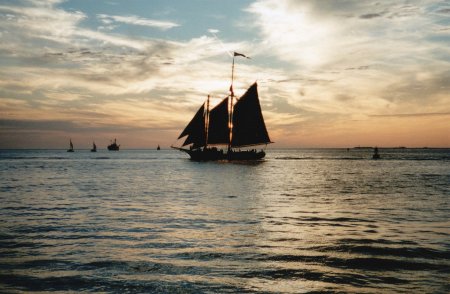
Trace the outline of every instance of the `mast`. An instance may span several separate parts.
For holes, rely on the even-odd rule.
[[[207,106],[205,118],[205,148],[207,148],[208,143],[209,125],[209,109],[210,99],[210,95],[208,95],[207,102]]]
[[[240,56],[249,59],[251,58],[241,53],[235,52],[233,54],[232,67],[231,80],[231,84],[230,89],[231,95],[229,111],[229,121],[228,125],[229,131],[229,135],[228,150],[231,150],[232,145],[233,133],[233,112],[234,106],[233,108],[234,92],[233,86],[234,78],[234,74],[235,58],[236,56]]]
[[[230,90],[231,94],[230,95],[229,117],[228,125],[229,131],[228,151],[232,150],[231,149],[232,135],[232,130],[233,126],[232,125],[233,107],[234,89],[233,90],[234,72],[234,68],[236,52],[235,51],[233,55],[232,66],[231,83]]]

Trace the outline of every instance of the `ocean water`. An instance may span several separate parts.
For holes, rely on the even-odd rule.
[[[450,149],[380,149],[382,160],[371,160],[371,150],[359,149],[268,149],[266,159],[257,163],[191,162],[186,155],[176,150],[125,150],[117,152],[78,150],[71,154],[62,150],[0,150],[0,293],[43,292],[73,293],[80,292],[124,293],[356,293],[450,293]]]

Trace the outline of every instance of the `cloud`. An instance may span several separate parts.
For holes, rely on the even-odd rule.
[[[449,14],[450,14],[450,8],[444,8],[436,11],[438,12],[436,13]]]
[[[450,112],[446,113],[412,113],[394,114],[376,115],[370,115],[370,117],[385,117],[390,118],[388,117],[395,118],[406,118],[423,117],[442,116],[450,116]]]
[[[0,12],[8,14],[9,17],[0,19],[0,23],[3,30],[3,37],[7,39],[20,39],[29,41],[35,39],[41,39],[48,40],[59,43],[68,43],[71,36],[80,22],[87,17],[82,11],[76,11],[70,12],[52,7],[59,1],[41,2],[33,2],[36,6],[24,6],[26,7],[14,6],[0,5]],[[13,35],[18,31],[20,35]]]
[[[247,10],[253,17],[255,26],[260,32],[262,48],[259,54],[265,54],[296,65],[295,71],[301,71],[305,79],[298,84],[315,78],[333,81],[332,90],[350,91],[358,93],[371,92],[375,95],[381,95],[389,81],[401,84],[402,76],[408,77],[411,72],[431,71],[438,76],[442,71],[442,65],[449,62],[448,49],[437,40],[431,38],[434,31],[430,23],[439,24],[441,20],[423,12],[427,9],[412,1],[409,5],[394,5],[382,2],[375,5],[366,2],[352,1],[318,3],[314,1],[284,1],[260,0],[250,5]],[[349,15],[360,15],[367,19],[379,17],[385,14],[390,18],[382,22],[368,22]],[[401,22],[395,20],[396,16],[404,18]],[[291,77],[299,73],[287,72]],[[358,70],[358,76],[351,71]],[[369,12],[376,10],[380,12]]]
[[[0,45],[0,49],[11,51],[19,50],[16,53],[27,50],[31,51],[36,49],[37,40],[48,40],[54,42],[56,46],[64,46],[68,45],[81,47],[92,46],[104,46],[105,44],[120,47],[125,47],[143,51],[151,43],[143,39],[135,39],[125,36],[117,34],[110,34],[82,27],[81,22],[88,18],[86,14],[80,11],[69,12],[55,7],[58,1],[52,1],[47,3],[42,3],[36,2],[36,6],[28,6],[0,5],[0,12],[6,13],[11,16],[4,19],[0,19],[0,24],[3,29],[2,37],[5,42]],[[178,25],[173,23],[160,21],[156,21],[139,18],[135,16],[112,16],[102,15],[105,23],[109,21],[115,21],[138,25],[152,26],[165,30]]]
[[[176,27],[181,26],[178,24],[173,22],[167,21],[148,19],[133,15],[124,16],[114,15],[98,14],[97,16],[101,22],[107,25],[111,25],[113,21],[115,22],[119,22],[127,24],[143,26],[151,27],[156,28],[163,30],[167,30]]]
[[[93,41],[101,42],[98,45],[102,46],[107,44],[122,47],[126,47],[138,50],[143,50],[150,44],[143,40],[137,40],[123,36],[119,35],[113,35],[87,29],[78,29],[73,35],[82,43],[84,39],[89,39]]]
[[[115,96],[127,93],[147,93],[158,87],[173,88],[173,84],[169,86],[168,77],[179,75],[179,80],[188,83],[190,79],[185,75],[192,63],[220,54],[222,50],[221,44],[211,38],[195,38],[187,43],[135,37],[129,37],[118,34],[106,33],[86,28],[79,23],[87,16],[81,12],[69,13],[53,6],[57,1],[37,5],[21,7],[17,6],[0,6],[0,12],[13,13],[12,21],[1,19],[0,23],[4,29],[0,46],[0,53],[9,64],[0,69],[3,79],[1,83],[3,88],[7,89],[19,84],[29,92],[49,93],[49,90],[76,92],[84,91],[94,95],[111,95]],[[143,19],[114,17],[115,20],[136,21],[141,24],[168,27],[163,23],[140,22]],[[52,40],[53,43],[40,47],[38,39]],[[46,100],[56,99],[44,93]],[[52,23],[48,26],[43,26],[48,22]]]
[[[208,29],[208,32],[214,34],[216,34],[220,32],[220,30],[216,29]]]
[[[270,108],[267,110],[271,110],[277,113],[283,113],[301,115],[306,113],[306,111],[301,108],[289,103],[288,99],[284,97],[277,97],[273,99],[272,103],[272,107],[273,109]]]
[[[368,13],[370,14],[365,14],[360,16],[361,19],[368,19],[377,18],[382,16],[382,14],[378,13]]]
[[[425,14],[426,8],[414,1],[407,5],[398,5],[385,2],[373,4],[368,2],[352,1],[327,2],[305,1],[289,1],[259,0],[250,5],[246,10],[254,17],[250,22],[259,30],[265,53],[273,55],[283,61],[292,62],[304,69],[316,69],[320,67],[329,67],[337,62],[344,63],[364,55],[365,61],[358,60],[367,63],[385,59],[386,53],[405,53],[423,45],[427,46],[430,42],[423,42],[425,37],[429,35],[433,30],[429,23],[440,24],[440,19],[433,19],[431,14]],[[386,16],[387,20],[382,22],[366,21]],[[386,51],[386,42],[391,43]],[[396,20],[402,17],[402,23]]]
[[[328,48],[331,44],[334,28],[327,19],[319,18],[315,18],[311,11],[311,7],[307,5],[303,6],[295,4],[295,2],[266,0],[268,1],[256,1],[247,8],[248,12],[254,15],[254,21],[251,22],[258,28],[263,39],[262,43],[265,48],[266,53],[276,56],[284,61],[293,62],[302,67],[309,66],[313,66],[327,62],[325,58],[327,54]]]
[[[57,130],[78,129],[79,126],[72,122],[64,120],[28,120],[6,119],[0,119],[0,128],[2,131],[9,130],[37,130],[41,131],[50,130],[52,131]]]

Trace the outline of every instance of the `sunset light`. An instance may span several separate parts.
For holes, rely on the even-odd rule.
[[[24,1],[4,1],[0,6],[0,137],[0,148],[64,148],[70,136],[81,146],[89,148],[91,139],[109,140],[112,133],[127,140],[127,148],[148,148],[158,143],[167,146],[173,143],[180,129],[190,118],[192,111],[210,95],[216,99],[227,96],[230,83],[231,51],[243,52],[252,58],[239,61],[236,65],[235,91],[238,96],[257,80],[264,117],[277,147],[351,147],[355,145],[377,144],[381,146],[450,147],[450,70],[449,5],[438,1],[410,1],[406,3],[378,2],[278,1],[274,0],[230,1],[229,5],[156,1],[133,1],[133,5],[111,2],[98,2],[94,5],[79,1]]]
[[[255,293],[449,293],[450,244],[450,0],[436,0],[36,0],[0,0],[0,293]]]

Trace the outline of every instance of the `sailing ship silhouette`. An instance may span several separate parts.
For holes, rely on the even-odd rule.
[[[187,153],[192,160],[199,161],[230,160],[257,160],[265,157],[265,150],[258,151],[254,149],[241,151],[241,148],[248,148],[249,146],[262,145],[271,143],[261,110],[256,82],[248,88],[244,95],[240,97],[235,96],[233,90],[234,68],[234,58],[237,56],[248,57],[240,53],[234,52],[232,68],[232,79],[230,89],[230,94],[225,98],[216,106],[210,110],[209,105],[210,96],[209,95],[205,103],[203,103],[193,118],[188,124],[178,138],[187,137],[181,147],[171,147]],[[226,150],[216,148],[221,145],[227,146]],[[182,147],[190,145],[188,149]]]
[[[115,138],[113,143],[112,141],[111,144],[107,146],[107,149],[110,151],[119,151],[120,147],[120,145],[118,145],[116,140]]]

